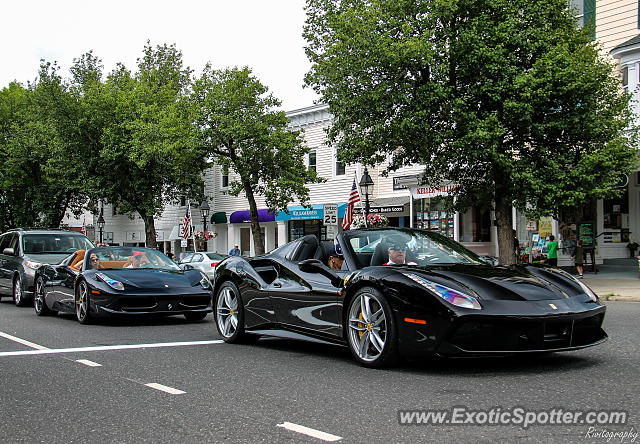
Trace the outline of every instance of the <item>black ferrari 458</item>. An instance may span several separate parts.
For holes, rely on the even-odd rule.
[[[34,307],[37,315],[44,315],[59,312],[75,313],[79,323],[88,323],[95,317],[110,315],[152,314],[161,315],[183,315],[189,320],[201,320],[211,311],[212,287],[206,275],[196,270],[181,270],[173,261],[157,250],[134,247],[100,247],[87,250],[79,250],[57,265],[43,265],[36,271]]]
[[[365,366],[378,367],[392,364],[399,356],[418,357],[433,354],[445,356],[481,356],[574,350],[598,344],[608,339],[602,327],[605,309],[591,289],[568,273],[556,268],[525,265],[509,266],[492,266],[457,242],[433,232],[398,228],[348,230],[338,236],[335,242],[321,242],[313,235],[304,236],[274,250],[266,255],[254,258],[230,257],[216,267],[214,308],[217,328],[225,341],[230,343],[253,339],[265,335],[320,341],[347,346],[356,360]]]

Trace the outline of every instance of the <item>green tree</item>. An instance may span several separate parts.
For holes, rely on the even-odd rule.
[[[343,161],[380,162],[391,153],[390,170],[415,162],[425,165],[423,181],[432,185],[449,181],[459,184],[452,203],[461,212],[476,203],[493,202],[497,220],[500,263],[514,263],[512,236],[512,206],[536,215],[552,214],[562,206],[575,206],[590,198],[611,196],[617,174],[630,171],[637,159],[628,95],[623,93],[612,65],[602,58],[586,31],[578,29],[565,0],[462,0],[455,2],[439,0],[307,0],[306,52],[313,65],[305,81],[321,94],[335,118],[328,137],[340,146]]]
[[[217,160],[225,169],[234,171],[239,179],[230,183],[230,194],[237,196],[243,191],[249,203],[252,231],[257,256],[264,253],[264,241],[260,228],[255,196],[260,194],[265,197],[268,208],[272,211],[286,210],[288,205],[295,197],[303,204],[308,203],[309,191],[305,184],[319,181],[314,171],[308,171],[303,158],[308,151],[299,132],[288,129],[289,122],[284,112],[274,109],[281,104],[253,74],[248,67],[217,70],[208,65],[194,84],[192,97],[200,146]]]
[[[87,55],[77,60],[73,71],[78,99],[82,105],[82,115],[76,153],[85,152],[89,158],[84,164],[86,168],[84,189],[90,197],[105,200],[114,205],[121,214],[138,213],[145,224],[146,246],[156,248],[156,236],[154,218],[162,213],[166,205],[186,196],[201,200],[204,188],[202,174],[206,164],[203,154],[194,144],[187,95],[191,80],[189,68],[183,67],[181,52],[173,45],[152,46],[148,43],[138,61],[138,71],[134,74],[121,64],[107,76],[106,82],[100,81],[99,61]],[[84,148],[79,147],[84,140]]]
[[[58,168],[60,158],[64,156],[61,139],[53,118],[48,112],[48,102],[52,96],[56,96],[59,102],[69,103],[71,98],[55,64],[42,63],[38,78],[26,88],[17,83],[12,83],[0,92],[0,203],[0,228],[5,229],[16,226],[58,227],[68,210],[78,215],[87,198],[71,180],[67,170]]]

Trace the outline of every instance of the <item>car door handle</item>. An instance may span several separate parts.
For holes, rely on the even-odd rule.
[[[274,282],[272,283],[273,287],[277,288],[281,288],[282,286],[283,285],[279,282]]]

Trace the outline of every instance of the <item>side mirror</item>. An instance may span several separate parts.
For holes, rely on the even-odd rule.
[[[342,287],[343,283],[343,279],[326,266],[318,259],[307,259],[299,262],[299,269],[306,273],[317,273],[322,275],[328,278],[333,286],[338,288]]]
[[[15,255],[15,252],[14,248],[6,248],[3,250],[3,254],[5,255],[9,255],[11,256]]]

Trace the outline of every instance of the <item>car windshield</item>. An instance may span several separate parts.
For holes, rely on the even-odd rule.
[[[485,264],[481,258],[460,244],[438,233],[420,230],[404,229],[400,230],[392,229],[384,229],[382,230],[351,230],[344,232],[344,237],[347,248],[351,250],[358,269],[371,265],[375,266],[396,263],[403,263],[424,266],[451,264]],[[402,251],[401,257],[404,262],[391,260],[396,257],[393,251]]]
[[[86,255],[87,269],[120,269],[124,268],[139,269],[180,270],[178,266],[166,256],[157,250],[138,247],[101,247],[90,250]]]
[[[215,261],[219,261],[229,256],[216,253],[212,253],[208,252],[209,253],[205,253],[207,257],[211,260]]]
[[[25,234],[22,239],[22,247],[24,254],[49,254],[72,253],[78,250],[86,250],[95,247],[84,235],[61,232],[53,234],[49,233],[35,234]]]

